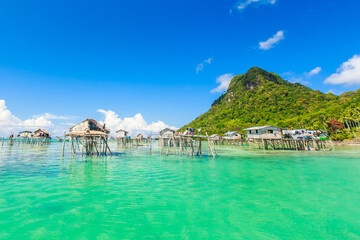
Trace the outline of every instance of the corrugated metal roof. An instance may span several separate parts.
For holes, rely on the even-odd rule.
[[[225,135],[240,134],[238,132],[234,131],[230,132],[225,133]]]
[[[128,133],[128,132],[122,129],[118,130],[117,129],[116,133],[119,132],[123,132]]]
[[[271,127],[281,129],[278,127],[274,127],[276,126],[267,125],[269,126],[265,126],[253,127],[245,129],[243,129],[247,131],[252,130],[258,130],[263,129],[269,127]]]
[[[162,134],[164,132],[170,131],[174,133],[175,133],[175,130],[168,128],[166,128],[162,130],[158,133]]]

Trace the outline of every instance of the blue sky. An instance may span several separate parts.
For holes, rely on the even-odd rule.
[[[302,83],[325,92],[332,91],[336,94],[360,88],[359,71],[359,57],[360,27],[358,13],[360,2],[353,0],[344,1],[336,0],[250,0],[238,1],[234,0],[212,1],[199,0],[165,1],[17,1],[0,2],[0,96],[5,102],[0,110],[0,126],[11,125],[9,116],[18,118],[17,127],[25,127],[24,121],[37,119],[47,113],[54,117],[45,117],[45,126],[54,129],[76,123],[87,117],[108,121],[114,127],[124,124],[124,117],[131,122],[139,112],[147,124],[139,123],[139,128],[151,129],[151,123],[161,121],[166,125],[180,127],[209,109],[212,102],[221,95],[230,76],[246,72],[253,65],[282,75],[285,79]],[[41,126],[41,122],[30,127]],[[116,113],[102,112],[98,109]],[[219,92],[214,91],[220,85]]]

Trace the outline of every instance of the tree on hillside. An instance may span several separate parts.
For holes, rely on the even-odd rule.
[[[345,125],[340,122],[339,121],[335,119],[332,119],[327,122],[326,123],[328,127],[329,129],[330,127],[331,133],[337,133],[337,131],[342,130],[345,128]]]

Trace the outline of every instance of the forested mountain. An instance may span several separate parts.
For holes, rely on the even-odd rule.
[[[331,119],[336,119],[342,122],[353,120],[355,123],[360,113],[360,95],[359,91],[348,92],[338,96],[331,93],[326,94],[297,83],[291,83],[283,79],[278,75],[264,70],[257,67],[253,67],[245,74],[235,76],[231,81],[227,91],[213,103],[209,111],[203,114],[187,125],[180,129],[181,131],[188,127],[201,128],[209,133],[222,133],[235,130],[240,131],[246,127],[268,125],[273,125],[290,129],[300,128],[319,129],[324,129],[325,123]]]

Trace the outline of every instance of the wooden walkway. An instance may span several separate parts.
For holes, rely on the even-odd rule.
[[[116,138],[117,143],[119,146],[126,147],[133,147],[146,146],[150,144],[151,144],[151,139],[143,138],[144,139],[129,138],[123,137],[121,138]]]
[[[18,144],[16,145],[26,144],[34,146],[38,146],[48,144],[52,141],[50,140],[52,139],[48,138],[35,137],[29,138],[16,138],[10,137],[9,139],[1,138],[0,139],[2,145],[4,145],[5,142],[8,142],[10,146],[11,145]]]
[[[251,149],[272,150],[280,150],[303,151],[325,151],[334,150],[334,146],[332,141],[328,140],[312,139],[252,139],[247,142]]]
[[[159,140],[159,145],[161,153],[168,155],[172,153],[176,155],[181,155],[179,156],[186,155],[192,157],[198,156],[203,158],[203,145],[202,143],[205,137],[208,143],[208,156],[216,157],[217,155],[214,142],[207,136],[201,135],[172,135],[174,136],[160,137]]]

